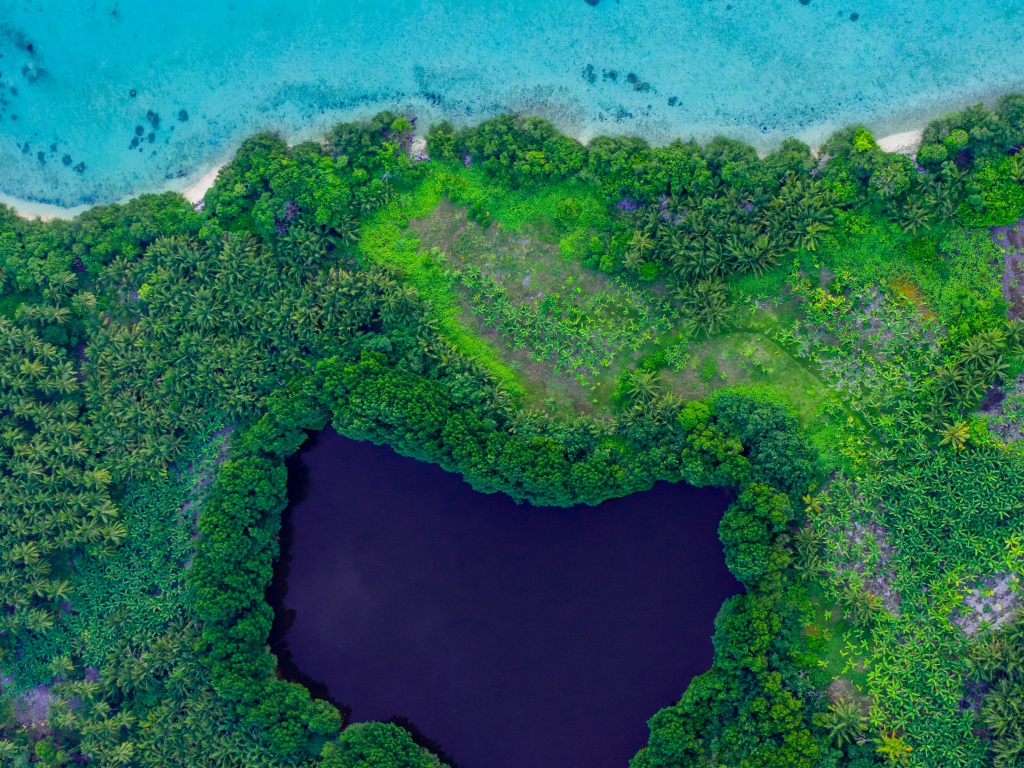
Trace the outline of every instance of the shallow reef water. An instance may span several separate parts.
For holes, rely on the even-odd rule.
[[[565,0],[288,0],[180,0],[170,3],[106,0],[0,0],[0,193],[20,199],[67,206],[110,201],[143,191],[179,187],[227,157],[242,138],[261,129],[278,130],[291,141],[316,136],[332,123],[389,108],[416,114],[421,128],[441,118],[470,123],[506,110],[544,115],[580,139],[601,133],[635,133],[656,141],[722,133],[769,148],[790,134],[814,144],[847,122],[858,121],[881,133],[913,127],[938,112],[1024,85],[1024,4],[1007,0]]]

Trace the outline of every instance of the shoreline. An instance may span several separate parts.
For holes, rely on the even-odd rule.
[[[130,195],[109,203],[83,204],[69,208],[43,203],[22,200],[0,193],[0,203],[12,209],[17,216],[27,220],[38,220],[49,222],[57,219],[70,220],[99,205],[124,204],[144,194],[160,194],[166,192],[178,192],[194,206],[199,206],[205,198],[205,194],[215,183],[221,169],[225,167],[234,155],[234,149],[227,159],[202,172],[199,176],[186,177],[185,185],[178,179],[162,188]],[[913,154],[920,145],[924,127],[884,136],[876,140],[880,148],[887,153]],[[425,147],[425,137],[418,136],[413,141]]]
[[[195,206],[204,199],[206,193],[214,184],[221,169],[230,161],[230,157],[212,168],[203,172],[199,177],[186,177],[184,186],[181,180],[176,180],[164,187],[126,196],[120,199],[106,203],[84,204],[68,208],[51,204],[26,201],[0,193],[0,203],[12,209],[18,217],[28,220],[38,220],[49,222],[57,219],[70,220],[87,211],[100,205],[122,205],[144,194],[159,194],[167,192],[178,192]]]

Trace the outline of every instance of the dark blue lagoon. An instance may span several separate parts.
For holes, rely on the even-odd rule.
[[[294,677],[307,676],[325,685],[332,699],[350,708],[352,721],[407,719],[463,768],[622,768],[647,739],[646,719],[680,696],[692,677],[711,667],[713,620],[724,599],[742,589],[726,568],[716,529],[730,498],[726,491],[660,483],[653,490],[596,506],[565,509],[518,506],[506,496],[478,494],[456,475],[377,446],[346,439],[327,429],[290,462],[292,504],[283,530],[284,554],[272,589],[279,615],[275,648]]]

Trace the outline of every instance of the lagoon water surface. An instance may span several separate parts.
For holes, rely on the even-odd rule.
[[[261,130],[279,130],[290,140],[320,136],[332,123],[389,108],[420,116],[420,129],[444,117],[465,124],[508,110],[545,115],[576,137],[629,133],[660,141],[721,133],[769,148],[791,134],[815,145],[846,122],[863,122],[880,134],[915,127],[937,112],[1024,85],[1024,4],[1015,0],[622,0],[488,0],[179,0],[157,3],[129,0],[0,0],[0,194],[66,206],[113,201],[130,194],[182,185],[230,156],[243,138]]]
[[[331,698],[350,709],[352,721],[405,718],[463,768],[623,768],[647,739],[646,719],[681,696],[691,678],[711,667],[713,620],[724,599],[742,589],[726,568],[716,527],[730,499],[725,491],[659,483],[653,490],[593,507],[565,509],[518,506],[505,496],[477,494],[457,475],[394,453],[390,448],[344,439],[328,428],[290,460],[290,508],[283,533],[284,554],[270,592],[278,613],[275,649],[294,678],[308,677],[325,685]]]

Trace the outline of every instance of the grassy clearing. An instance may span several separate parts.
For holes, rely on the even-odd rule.
[[[426,248],[409,228],[409,220],[430,216],[442,201],[445,189],[444,178],[435,174],[428,174],[424,181],[412,191],[403,195],[375,214],[362,229],[359,258],[364,263],[381,263],[397,268],[408,282],[416,288],[421,298],[431,303],[431,312],[443,336],[465,355],[474,359],[499,379],[512,396],[523,396],[525,392],[512,368],[499,356],[493,344],[472,331],[461,319],[462,311],[454,293],[451,276],[446,272],[443,252]]]
[[[476,267],[499,283],[511,302],[520,306],[554,296],[580,305],[598,295],[612,296],[617,303],[629,302],[623,290],[609,275],[583,267],[578,261],[564,257],[560,247],[544,237],[543,222],[534,224],[520,218],[518,230],[499,223],[485,228],[469,218],[465,208],[443,199],[429,215],[410,221],[409,232],[417,238],[422,252],[444,252],[449,269],[461,271]],[[505,365],[517,373],[528,403],[554,409],[570,407],[579,413],[607,409],[611,404],[616,380],[621,371],[655,347],[652,338],[644,339],[633,349],[625,349],[598,369],[599,374],[586,376],[586,384],[525,348],[515,349],[508,343],[511,339],[485,323],[482,317],[473,311],[481,305],[466,286],[450,282],[451,300],[458,305],[461,327],[491,342]]]
[[[601,413],[612,409],[619,377],[647,356],[669,351],[660,375],[661,387],[686,399],[699,399],[722,387],[738,385],[767,385],[790,401],[811,428],[812,438],[827,448],[827,438],[841,423],[842,404],[813,371],[764,334],[742,330],[688,343],[673,332],[640,334],[593,373],[583,375],[586,383],[558,368],[555,358],[539,360],[529,347],[517,348],[510,334],[503,333],[485,321],[471,291],[450,280],[442,283],[431,274],[430,287],[451,293],[442,300],[464,334],[470,334],[488,343],[502,366],[514,373],[527,405],[562,412]],[[448,268],[461,271],[475,266],[498,282],[510,301],[517,305],[541,301],[546,295],[569,299],[581,306],[597,295],[610,295],[616,304],[628,305],[629,299],[622,285],[605,273],[584,267],[544,235],[544,220],[530,220],[521,211],[544,211],[547,207],[523,205],[512,209],[519,213],[516,229],[498,221],[486,228],[469,218],[467,209],[441,197],[429,214],[409,219],[404,243],[416,243],[418,257],[441,253]],[[779,315],[796,312],[791,303],[774,309]],[[628,312],[621,314],[623,322],[631,319]],[[404,262],[416,264],[412,254]]]
[[[845,615],[839,602],[829,597],[821,583],[813,581],[806,585],[806,594],[810,603],[812,619],[804,628],[804,634],[809,637],[811,647],[832,679],[848,681],[860,695],[866,695],[869,689],[868,674],[870,659],[861,634],[850,618]]]

